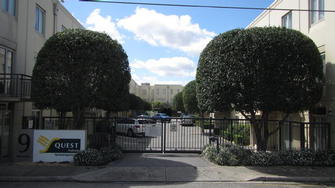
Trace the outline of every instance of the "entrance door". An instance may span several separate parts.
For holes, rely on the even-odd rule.
[[[8,159],[9,151],[9,132],[10,116],[10,112],[8,109],[8,105],[5,103],[0,103],[0,160]]]

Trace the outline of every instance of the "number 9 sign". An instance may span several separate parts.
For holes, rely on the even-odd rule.
[[[21,153],[22,153],[26,152],[29,148],[31,144],[30,140],[31,140],[29,135],[25,133],[21,133],[23,134],[20,134],[18,138],[18,142],[20,145],[24,147],[24,149],[18,151]]]
[[[24,129],[20,131],[16,138],[15,159],[17,161],[32,161],[32,155],[33,147],[32,143],[33,137],[33,130],[29,129]]]

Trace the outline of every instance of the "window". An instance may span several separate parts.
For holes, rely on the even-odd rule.
[[[0,74],[2,73],[11,74],[12,72],[12,66],[14,58],[14,54],[13,51],[10,50],[3,47],[0,47]]]
[[[0,48],[0,74],[3,73],[5,73],[5,61],[6,63],[5,59],[6,61],[5,56],[6,52],[4,48]]]
[[[289,13],[285,14],[282,18],[282,27],[283,27],[287,28],[292,29],[292,12],[290,11]]]
[[[42,8],[37,5],[36,7],[35,18],[35,30],[40,33],[44,35],[45,31],[45,12]]]
[[[317,23],[320,20],[324,18],[324,11],[323,11],[325,8],[324,4],[324,0],[310,0],[310,8],[312,11],[310,13],[310,20],[311,24]],[[317,10],[321,10],[320,11],[316,11]],[[316,10],[314,11],[312,10]]]
[[[10,15],[15,16],[16,12],[16,0],[2,0],[2,9],[9,13]]]

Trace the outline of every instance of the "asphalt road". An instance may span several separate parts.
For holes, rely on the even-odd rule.
[[[280,183],[271,183],[257,182],[253,183],[235,182],[203,182],[181,183],[131,183],[86,183],[64,182],[16,182],[10,183],[12,182],[6,183],[0,183],[0,187],[7,188],[23,188],[21,187],[30,188],[56,188],[60,187],[65,188],[88,188],[92,187],[107,188],[113,187],[122,188],[143,188],[147,187],[152,188],[173,188],[177,187],[190,188],[204,188],[202,187],[211,188],[223,188],[221,187],[228,188],[320,188],[333,187],[335,185],[321,185],[288,183],[278,182]]]

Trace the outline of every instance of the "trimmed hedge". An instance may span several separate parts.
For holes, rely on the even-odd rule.
[[[251,166],[278,166],[282,165],[299,166],[335,166],[335,151],[313,151],[309,150],[303,151],[277,151],[271,152],[259,151],[255,151],[243,148],[239,146],[231,145],[220,145],[218,152],[214,145],[207,145],[202,152],[202,156],[208,160],[214,163],[219,165],[234,166],[240,165]]]
[[[78,153],[74,156],[74,164],[78,166],[99,166],[104,165],[112,161],[120,159],[124,156],[121,150],[118,146],[113,146],[111,147],[106,147],[102,148],[99,150],[90,148],[84,151],[82,151]]]

